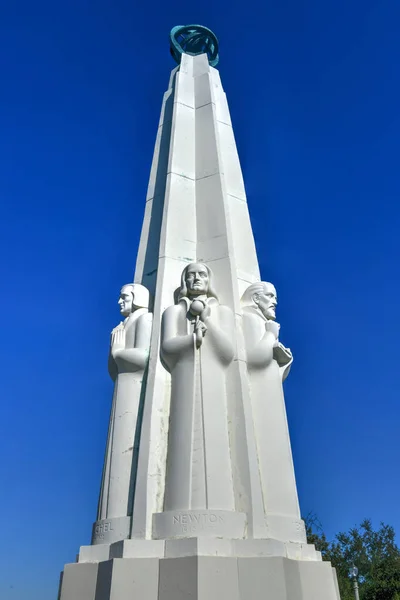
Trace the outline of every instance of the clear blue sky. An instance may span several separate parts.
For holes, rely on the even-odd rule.
[[[285,389],[302,512],[316,511],[330,537],[370,516],[376,526],[381,519],[400,529],[399,502],[399,327],[400,123],[399,37],[400,5],[395,1],[346,0],[216,1],[130,2],[126,0],[15,1],[2,5],[0,23],[0,110],[1,286],[2,356],[0,442],[0,504],[2,542],[0,548],[0,596],[2,600],[54,600],[63,563],[73,561],[80,544],[88,543],[96,509],[112,388],[106,369],[109,332],[119,319],[117,300],[120,285],[132,279],[159,111],[173,63],[168,50],[168,32],[173,25],[199,22],[212,28],[220,39],[220,71],[229,102],[246,185],[263,279],[274,281],[278,289],[282,341],[292,348],[296,359]]]

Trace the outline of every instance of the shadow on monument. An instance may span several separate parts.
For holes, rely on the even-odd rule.
[[[146,394],[148,371],[148,364],[143,376],[143,380],[139,402],[138,415],[134,439],[132,461],[131,477],[129,486],[128,509],[128,516],[132,516],[133,512],[138,463],[140,442],[145,398]]]
[[[59,584],[58,591],[57,600],[61,600],[61,595],[63,579],[64,572],[62,571],[60,574],[59,580]]]
[[[141,283],[148,288],[152,297],[154,298],[160,247],[161,230],[167,180],[172,123],[173,110],[175,90],[175,73],[172,80],[170,89],[168,91],[169,95],[165,103],[165,108],[159,147],[159,156],[157,172],[155,178],[154,192],[149,228],[148,240],[144,262],[143,275]]]
[[[171,137],[172,121],[175,87],[175,72],[169,91],[169,95],[166,101],[160,141],[158,166],[155,178],[154,193],[151,212],[147,247],[144,262],[142,284],[148,288],[153,302],[155,292],[160,245],[161,229],[165,197],[169,158],[169,150]],[[148,371],[148,366],[144,374],[140,398],[137,424],[135,433],[128,505],[129,506],[128,515],[132,516],[133,511],[137,472],[142,423]]]
[[[113,561],[107,561],[99,563],[97,581],[95,595],[95,600],[109,600],[111,592],[111,588],[113,565]]]

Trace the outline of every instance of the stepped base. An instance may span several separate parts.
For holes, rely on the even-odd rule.
[[[143,600],[316,600],[340,600],[335,573],[330,564],[319,561],[301,561],[280,557],[243,557],[188,556],[176,558],[116,558],[96,563],[82,563],[66,565],[61,584],[59,600]]]
[[[148,540],[130,539],[114,543],[81,547],[77,564],[66,565],[60,586],[59,600],[157,600],[340,600],[335,573],[330,564],[321,561],[320,553],[316,551],[313,545],[290,542],[285,543],[272,539],[258,539],[187,538],[170,540]]]

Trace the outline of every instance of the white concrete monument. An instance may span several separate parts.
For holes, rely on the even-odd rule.
[[[173,70],[163,102],[147,196],[134,282],[122,288],[119,303],[126,319],[112,333],[109,368],[115,387],[97,520],[93,528],[92,545],[82,546],[76,563],[66,565],[60,585],[60,600],[303,600],[340,600],[334,570],[307,541],[299,508],[282,384],[289,372],[294,357],[279,340],[280,327],[275,320],[277,297],[274,285],[261,281],[242,176],[226,98],[216,68],[218,43],[213,33],[201,26],[175,27],[171,33],[171,53],[180,65]],[[149,295],[155,300],[149,313]]]

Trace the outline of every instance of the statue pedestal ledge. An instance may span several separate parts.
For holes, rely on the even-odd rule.
[[[236,539],[220,537],[189,537],[177,539],[159,540],[129,539],[109,544],[105,544],[93,546],[81,546],[78,560],[80,564],[106,561],[110,559],[131,558],[141,559],[146,558],[181,558],[191,556],[207,556],[240,558],[251,557],[279,557],[305,561],[321,562],[321,556],[311,544],[291,542],[284,542],[274,539]]]

